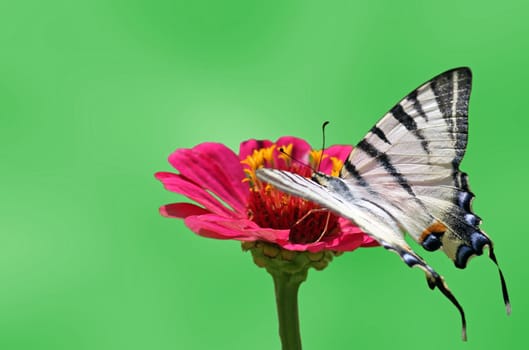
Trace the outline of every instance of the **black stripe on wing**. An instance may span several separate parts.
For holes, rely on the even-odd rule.
[[[424,111],[421,103],[418,99],[418,89],[416,89],[407,96],[407,99],[411,102],[412,102],[414,108],[421,117],[422,117],[427,123],[429,119],[427,115]]]
[[[342,178],[343,176],[344,169],[346,170],[348,174],[352,176],[357,182],[360,186],[365,187],[369,187],[369,185],[359,172],[357,170],[355,165],[348,160],[346,160],[343,167],[342,172]]]
[[[361,150],[367,154],[371,157],[377,160],[389,174],[397,180],[397,183],[412,196],[415,197],[415,195],[410,185],[403,175],[395,168],[387,154],[379,151],[375,146],[371,144],[364,139],[358,143],[357,148]]]
[[[451,133],[451,137],[456,141],[455,147],[456,155],[453,162],[454,169],[458,167],[465,153],[467,143],[468,121],[468,111],[469,99],[471,90],[472,76],[470,69],[465,67],[448,71],[435,78],[430,82],[430,86],[435,96],[436,101]]]
[[[376,125],[372,127],[371,132],[376,135],[382,140],[386,143],[390,145],[391,145],[391,143],[387,138],[384,132],[379,128]]]
[[[431,153],[429,149],[427,140],[420,129],[419,131],[417,124],[413,118],[408,114],[404,111],[403,107],[399,103],[390,110],[390,112],[396,120],[403,125],[406,129],[414,134],[421,142],[421,146],[426,153],[429,154]]]

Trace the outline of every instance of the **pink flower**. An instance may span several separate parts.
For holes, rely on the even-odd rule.
[[[350,251],[362,246],[376,246],[376,242],[363,233],[361,229],[344,219],[319,208],[311,202],[281,192],[256,178],[255,170],[261,167],[269,167],[286,170],[310,177],[311,168],[319,166],[320,171],[330,174],[337,175],[344,161],[352,150],[352,146],[332,146],[323,152],[312,150],[308,143],[295,137],[282,137],[275,142],[267,141],[249,140],[241,143],[239,156],[222,144],[216,143],[202,143],[190,149],[179,149],[169,156],[169,162],[180,173],[160,172],[154,174],[168,190],[185,196],[199,204],[183,203],[172,203],[161,207],[160,211],[163,216],[184,219],[185,224],[194,232],[200,236],[219,239],[232,239],[242,241],[263,241],[273,243],[287,250],[318,252],[322,250],[343,251]],[[305,166],[294,160],[310,165]]]

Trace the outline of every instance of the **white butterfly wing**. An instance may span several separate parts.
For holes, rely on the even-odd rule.
[[[435,77],[410,93],[384,116],[357,145],[342,168],[341,177],[353,188],[361,188],[370,195],[397,221],[399,225],[428,251],[442,249],[458,268],[465,268],[470,257],[483,254],[484,247],[489,246],[489,257],[497,264],[491,239],[479,228],[481,220],[472,210],[471,203],[474,196],[469,187],[467,174],[460,171],[459,166],[465,154],[468,137],[468,109],[472,78],[470,69],[463,67],[445,72]],[[498,268],[507,313],[510,313],[510,302],[502,272]]]
[[[479,227],[481,219],[472,212],[471,203],[474,196],[468,186],[467,175],[459,170],[459,165],[465,153],[468,127],[468,105],[471,87],[471,71],[467,68],[459,68],[442,73],[413,91],[387,113],[355,147],[343,167],[339,179],[315,172],[312,181],[290,173],[267,169],[258,170],[257,176],[285,192],[311,200],[354,222],[388,249],[395,250],[409,266],[417,266],[425,270],[430,287],[438,287],[460,310],[464,322],[463,311],[438,274],[410,249],[403,238],[404,232],[408,233],[428,251],[442,249],[458,268],[464,268],[472,255],[481,255],[485,246],[489,246],[489,256],[497,264],[489,237]],[[499,269],[505,305],[510,313],[510,305],[503,275]]]
[[[358,198],[354,199],[348,188],[344,188],[344,191],[336,190],[330,183],[341,181],[339,178],[328,177],[320,173],[331,182],[323,185],[297,174],[275,169],[268,169],[264,168],[255,171],[259,179],[272,185],[283,192],[302,197],[334,212],[341,216],[354,222],[379,241],[383,240],[389,243],[409,248],[398,228],[397,224],[387,213],[371,202]]]
[[[352,152],[340,175],[353,186],[361,185],[388,203],[384,206],[407,232],[427,250],[442,249],[457,267],[464,268],[471,255],[481,255],[485,245],[492,246],[491,240],[479,229],[480,219],[472,212],[470,203],[473,196],[469,189],[466,174],[459,171],[459,165],[464,155],[467,143],[468,119],[468,107],[471,85],[471,71],[467,68],[460,68],[443,73],[415,90],[390,110],[371,130]]]

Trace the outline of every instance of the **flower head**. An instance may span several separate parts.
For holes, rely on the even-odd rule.
[[[190,149],[179,149],[169,156],[169,162],[180,173],[159,172],[155,175],[168,190],[185,196],[198,204],[186,203],[173,203],[160,207],[161,215],[173,218],[183,218],[186,225],[194,232],[201,236],[219,239],[231,239],[247,242],[264,241],[288,250],[318,252],[323,250],[340,251],[351,251],[360,246],[373,246],[375,242],[349,221],[320,208],[312,202],[280,192],[268,184],[261,182],[255,175],[255,170],[261,167],[267,167],[285,170],[309,177],[314,168],[331,175],[337,175],[344,161],[351,150],[351,146],[332,146],[323,152],[312,150],[309,144],[303,140],[293,137],[282,137],[275,142],[267,141],[249,140],[241,143],[238,155],[220,143],[202,143]]]

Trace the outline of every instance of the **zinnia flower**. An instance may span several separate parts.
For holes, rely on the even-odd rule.
[[[361,246],[374,246],[378,244],[350,222],[327,211],[306,200],[283,193],[258,179],[255,173],[258,168],[265,167],[285,170],[309,177],[314,169],[336,176],[352,148],[348,146],[333,146],[323,152],[312,150],[308,143],[295,137],[283,137],[275,142],[251,140],[241,143],[238,155],[220,143],[203,143],[191,149],[179,149],[169,156],[169,161],[180,173],[160,172],[155,175],[168,190],[185,196],[197,203],[173,203],[160,207],[161,215],[172,218],[182,218],[187,226],[199,236],[220,239],[232,239],[242,241],[243,249],[251,251],[255,263],[260,267],[264,267],[273,277],[278,316],[280,337],[283,349],[301,350],[298,314],[297,295],[300,284],[304,281],[310,268],[324,269],[335,254],[356,249]]]
[[[317,168],[324,173],[337,175],[345,159],[351,151],[352,146],[334,146],[327,148],[324,152],[312,150],[309,144],[303,140],[293,137],[282,137],[275,142],[267,141],[249,140],[241,143],[238,155],[222,144],[209,142],[198,145],[190,149],[179,149],[169,156],[169,162],[180,173],[162,172],[156,173],[156,178],[161,181],[168,190],[185,196],[197,203],[174,203],[165,205],[160,208],[161,215],[172,218],[182,218],[187,226],[199,236],[220,239],[231,239],[247,242],[267,242],[287,250],[317,252],[324,250],[337,252],[350,251],[362,246],[372,246],[378,244],[349,221],[321,209],[311,202],[281,192],[256,178],[255,170],[261,167],[268,167],[285,170],[309,177],[313,169]]]

